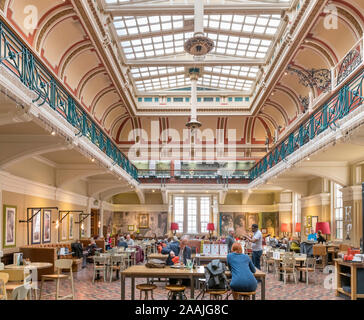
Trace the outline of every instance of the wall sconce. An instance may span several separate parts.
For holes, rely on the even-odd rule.
[[[101,228],[101,221],[99,221],[98,224],[98,228]]]
[[[55,228],[58,229],[59,227],[59,221],[57,218],[56,222],[52,222],[55,223]]]
[[[83,232],[84,228],[84,223],[82,223],[81,225],[81,229]]]

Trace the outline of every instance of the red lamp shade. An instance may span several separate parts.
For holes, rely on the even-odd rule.
[[[171,225],[171,229],[172,231],[176,231],[179,230],[179,226],[178,223],[176,223],[172,222]]]
[[[282,223],[281,226],[281,231],[284,232],[290,232],[290,224]]]
[[[214,231],[215,229],[214,223],[208,223],[207,226],[207,230],[210,231]]]
[[[296,223],[295,228],[295,232],[301,232],[301,223]]]
[[[329,222],[317,222],[316,225],[316,232],[320,230],[322,233],[322,234],[326,235],[330,235],[331,233],[330,226]]]

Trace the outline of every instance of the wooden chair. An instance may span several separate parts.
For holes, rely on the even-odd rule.
[[[232,293],[235,301],[236,300],[250,300],[250,297],[253,300],[255,300],[256,295],[256,291],[250,292],[240,292],[232,291]]]
[[[148,292],[152,293],[151,294],[151,299],[154,300],[153,293],[153,289],[154,291],[157,287],[156,285],[150,284],[141,284],[136,286],[137,289],[140,290],[140,300],[142,300],[142,294],[144,291],[144,300],[148,300]]]
[[[74,289],[74,282],[72,270],[73,260],[71,259],[60,259],[55,261],[55,266],[57,270],[57,274],[43,275],[41,277],[41,282],[40,295],[39,299],[41,299],[42,295],[42,291],[43,285],[46,280],[56,281],[56,292],[55,299],[58,300],[63,300],[68,298],[72,298],[73,301],[75,296]],[[59,293],[60,282],[61,280],[65,280],[68,279],[71,281],[71,285],[72,293],[68,295],[64,296],[60,296]],[[69,271],[69,274],[66,274],[60,273],[64,270]],[[53,294],[48,294],[51,295]]]
[[[318,257],[316,256],[321,257],[322,261],[322,263],[316,266],[323,269],[326,267],[327,263],[327,255],[326,246],[321,244],[317,244],[313,246],[313,256]]]
[[[169,291],[168,294],[168,300],[177,300],[177,296],[178,298],[179,296],[180,300],[187,300],[187,298],[185,294],[185,291],[186,287],[181,285],[169,285],[164,288]]]
[[[314,258],[307,258],[305,264],[305,266],[301,267],[300,266],[297,270],[305,273],[306,281],[306,285],[310,284],[309,283],[309,273],[312,273],[316,275],[316,281],[317,279],[317,274],[315,273],[316,269],[316,259]]]
[[[288,255],[289,256],[283,256],[282,261],[282,266],[280,269],[283,274],[283,279],[285,285],[286,283],[286,278],[290,276],[291,275],[293,275],[296,285],[297,283],[296,265],[296,261],[295,258]]]
[[[12,293],[14,289],[18,287],[26,284],[28,289],[29,287],[29,291],[30,299],[32,299],[32,275],[29,273],[25,273],[25,271],[24,270],[20,270],[6,269],[8,270],[4,270],[0,271],[2,273],[7,273],[9,276],[8,282],[6,286],[6,290],[8,295]],[[36,300],[37,300],[37,290],[34,288]]]
[[[121,254],[117,254],[110,257],[110,265],[109,269],[110,273],[110,282],[112,282],[113,275],[113,271],[120,272],[120,271],[125,269],[126,266],[125,261],[125,255]]]
[[[6,273],[0,273],[0,300],[7,300],[7,294],[5,285],[7,284],[9,277],[10,276]]]
[[[269,252],[266,252],[265,264],[264,264],[266,272],[269,273],[269,267],[272,266],[273,268],[273,272],[275,272],[275,260],[273,258],[273,252],[271,251],[267,251]]]
[[[223,299],[223,295],[227,293],[229,291],[227,290],[209,290],[205,292],[208,294],[210,294],[210,300],[221,300]]]
[[[99,273],[101,271],[103,272],[104,280],[105,283],[106,281],[108,266],[108,262],[109,258],[106,256],[94,256],[94,263],[93,278],[92,283],[94,283],[97,273]]]
[[[31,288],[26,285],[22,285],[13,289],[11,299],[14,300],[28,300],[28,296],[31,289]]]

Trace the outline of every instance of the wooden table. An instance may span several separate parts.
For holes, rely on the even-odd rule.
[[[294,257],[296,261],[300,263],[300,267],[302,267],[304,262],[308,259],[304,257]],[[303,274],[301,270],[300,272],[300,277],[299,281],[301,282],[305,282],[303,280]],[[283,276],[281,272],[280,275],[280,281],[283,281]],[[281,255],[279,260],[282,261],[283,259],[282,255]],[[279,259],[275,259],[274,258],[272,259],[277,260]]]
[[[11,265],[7,265],[6,264],[5,269],[20,270],[24,270],[25,268],[34,269],[45,269],[53,266],[53,264],[52,263],[40,262],[33,262],[28,265],[26,265],[18,266],[13,264]]]
[[[167,278],[188,279],[190,280],[191,290],[191,299],[194,299],[194,282],[195,278],[205,278],[205,267],[201,266],[191,270],[184,268],[173,268],[169,267],[161,268],[148,268],[143,265],[135,265],[121,272],[121,300],[125,300],[125,282],[126,278],[131,278],[131,300],[135,300],[135,278]],[[254,275],[257,279],[261,280],[261,300],[265,300],[265,280],[266,274],[258,269]],[[227,271],[227,275],[231,274]]]

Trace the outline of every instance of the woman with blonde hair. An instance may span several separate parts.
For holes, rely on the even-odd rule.
[[[227,257],[227,263],[229,268],[231,272],[232,278],[230,285],[231,289],[236,292],[251,292],[256,291],[257,285],[257,281],[254,276],[256,269],[248,255],[242,253],[242,247],[240,243],[234,243],[232,246],[232,251]],[[237,299],[237,297],[234,293],[234,299]]]

